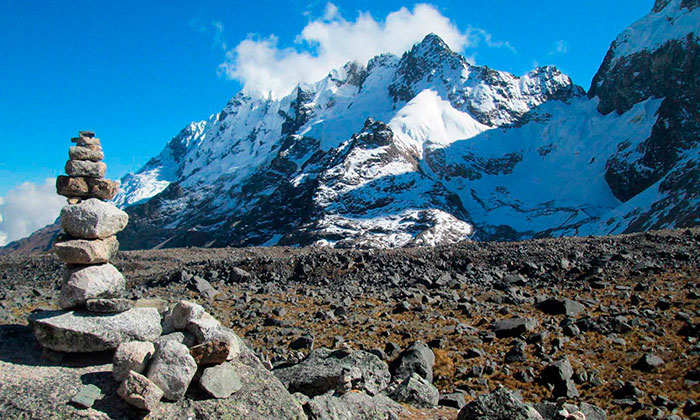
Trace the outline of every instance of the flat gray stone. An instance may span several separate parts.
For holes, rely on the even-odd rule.
[[[112,299],[90,299],[86,301],[85,306],[86,310],[90,312],[103,313],[107,314],[112,313],[119,313],[124,312],[134,307],[134,302],[131,300],[123,298],[114,298]]]
[[[107,168],[105,162],[95,162],[84,160],[68,160],[65,166],[65,171],[70,176],[83,177],[102,178],[105,176]]]
[[[116,381],[121,381],[126,379],[130,371],[138,373],[144,372],[155,351],[154,344],[150,342],[134,341],[122,343],[118,346],[113,357],[113,375]]]
[[[204,369],[199,382],[202,389],[214,398],[228,398],[234,393],[240,390],[242,386],[241,382],[233,366],[228,363],[225,363]]]
[[[60,260],[67,264],[81,264],[85,265],[96,264],[101,264],[109,262],[119,250],[119,243],[115,236],[111,236],[104,239],[96,239],[92,240],[76,239],[62,240],[62,238],[54,244],[54,252]]]
[[[69,401],[79,407],[85,408],[89,408],[93,406],[96,400],[101,398],[102,394],[100,388],[92,384],[88,384],[80,388],[79,392]]]
[[[130,371],[125,379],[117,390],[117,394],[128,403],[139,408],[149,411],[155,409],[163,396],[163,391],[148,378],[133,371]]]
[[[75,146],[71,146],[69,149],[69,156],[70,160],[86,160],[96,162],[100,161],[104,159],[104,152],[100,150],[93,150],[87,147]]]
[[[79,203],[65,206],[61,212],[61,226],[64,231],[75,238],[84,239],[103,239],[115,235],[126,227],[128,220],[128,214],[111,204],[95,198],[90,198]]]
[[[147,377],[161,389],[164,391],[164,398],[175,401],[182,399],[197,370],[197,365],[186,346],[173,341],[167,341],[159,345],[148,371]]]
[[[135,308],[128,311],[113,315],[97,315],[82,311],[43,311],[32,314],[29,319],[33,327],[36,338],[42,346],[57,351],[76,353],[92,352],[116,349],[120,343],[128,341],[152,341],[158,338],[161,333],[160,316],[157,310],[152,308]]]
[[[100,265],[79,266],[76,268],[70,268],[66,269],[60,295],[59,302],[60,307],[65,309],[83,305],[90,299],[113,298],[122,296],[125,290],[125,280],[122,274],[111,264],[102,264]]]

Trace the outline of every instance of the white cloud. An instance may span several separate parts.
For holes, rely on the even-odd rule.
[[[44,184],[38,185],[30,182],[26,182],[8,191],[4,197],[0,197],[0,246],[5,245],[9,242],[26,237],[38,229],[54,222],[58,216],[61,209],[66,203],[64,198],[56,194],[55,187],[55,179],[46,179]]]
[[[568,53],[568,47],[567,43],[563,40],[560,40],[555,43],[554,48],[547,54],[551,56],[554,55],[559,54],[563,55]]]
[[[462,33],[452,21],[443,15],[433,6],[426,4],[418,4],[411,10],[404,7],[387,15],[384,20],[375,20],[368,12],[360,12],[354,21],[345,20],[335,4],[328,3],[322,18],[311,20],[296,37],[295,48],[280,48],[275,34],[263,38],[252,35],[227,52],[225,62],[220,65],[219,72],[230,78],[240,81],[247,92],[258,92],[276,97],[286,95],[299,83],[310,83],[323,79],[331,69],[340,67],[349,61],[365,63],[374,56],[384,53],[402,54],[430,33],[438,34],[453,50],[462,52],[468,47],[477,45],[483,41],[487,46],[515,50],[508,42],[497,42],[484,30],[470,27]]]
[[[227,50],[227,45],[223,36],[224,26],[221,21],[212,21],[212,25],[214,29],[214,40],[213,38],[214,47],[219,48],[225,51]]]

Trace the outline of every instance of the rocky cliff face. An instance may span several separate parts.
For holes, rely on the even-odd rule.
[[[120,239],[125,248],[186,246],[268,245],[389,247],[449,243],[465,239],[512,239],[558,235],[597,234],[695,225],[699,222],[698,140],[700,132],[698,36],[700,9],[696,0],[659,0],[650,14],[624,31],[613,43],[587,94],[554,67],[539,68],[521,77],[470,64],[435,35],[429,35],[401,57],[381,55],[364,64],[349,63],[315,84],[300,85],[285,98],[274,100],[238,93],[218,115],[187,127],[138,173],[125,177],[118,203],[127,207],[132,223]]]
[[[624,113],[634,105],[648,98],[663,98],[658,113],[658,118],[648,139],[637,145],[622,143],[614,155],[607,162],[605,176],[615,196],[625,203],[651,188],[664,197],[649,208],[627,218],[635,218],[628,230],[639,230],[676,222],[680,227],[697,223],[698,213],[696,204],[698,196],[697,171],[700,142],[700,84],[697,79],[700,74],[700,34],[697,30],[700,19],[700,3],[696,0],[657,0],[652,13],[629,28],[614,41],[589,90],[589,97],[601,99],[598,108],[603,115],[613,112]]]

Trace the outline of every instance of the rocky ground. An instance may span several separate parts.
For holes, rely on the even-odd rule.
[[[416,340],[427,344],[434,354],[433,381],[443,396],[458,392],[468,401],[503,386],[521,393],[525,401],[536,403],[559,398],[578,405],[589,403],[603,408],[610,418],[692,418],[700,415],[700,346],[697,341],[700,330],[700,228],[600,238],[562,238],[510,243],[463,243],[447,247],[387,250],[383,251],[279,248],[205,249],[197,248],[120,252],[114,263],[127,278],[130,298],[162,297],[174,301],[181,299],[196,300],[224,324],[231,327],[279,372],[301,363],[314,348],[369,350],[390,363]],[[26,346],[35,346],[25,325],[28,312],[56,303],[63,268],[55,255],[0,256],[0,324],[4,324],[3,335]],[[404,419],[456,419],[458,409],[446,406],[430,409],[405,407]],[[442,404],[462,405],[454,394]],[[11,364],[14,359],[3,352],[0,359]],[[39,364],[39,353],[31,357]]]

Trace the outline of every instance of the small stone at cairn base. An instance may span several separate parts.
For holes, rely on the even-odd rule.
[[[158,404],[165,393],[148,378],[130,370],[127,377],[117,390],[118,395],[128,403],[142,409],[149,411],[153,410]]]

